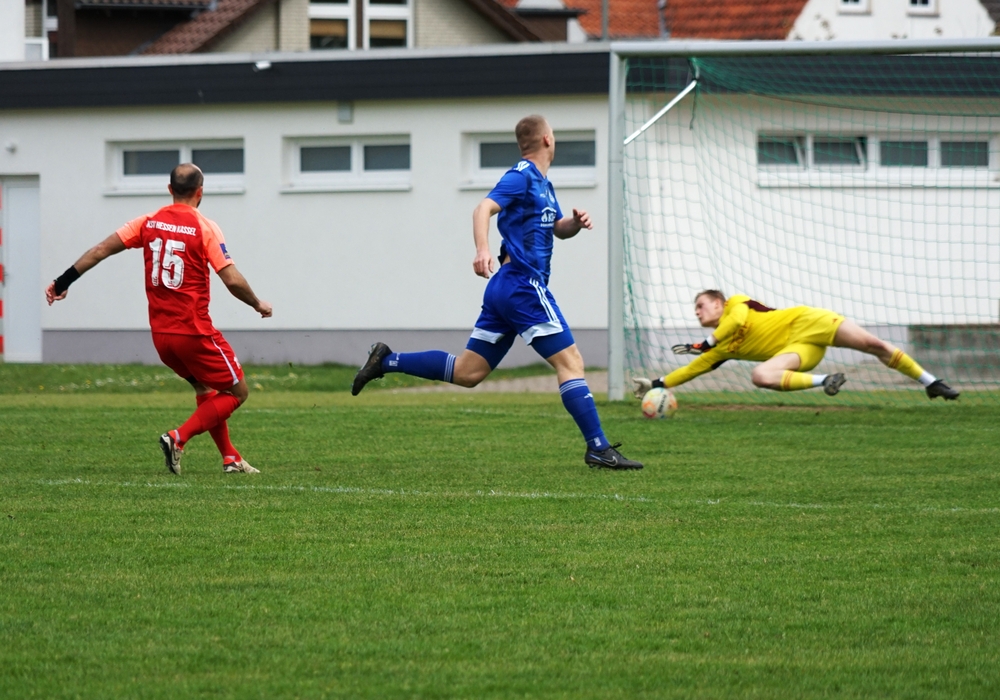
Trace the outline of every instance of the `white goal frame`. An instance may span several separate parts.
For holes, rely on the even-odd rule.
[[[610,46],[608,187],[609,191],[608,306],[608,400],[621,401],[626,397],[625,375],[624,280],[624,156],[626,140],[641,138],[641,133],[679,102],[680,93],[638,132],[625,135],[626,80],[627,60],[631,58],[680,58],[703,57],[853,55],[913,55],[939,53],[1000,53],[1000,37],[965,39],[806,42],[802,41],[697,41],[672,40],[611,42]],[[683,93],[691,91],[694,86],[693,82]]]

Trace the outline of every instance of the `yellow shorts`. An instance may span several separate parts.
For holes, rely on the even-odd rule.
[[[817,366],[824,356],[826,348],[832,345],[837,331],[844,320],[843,316],[825,309],[807,307],[792,323],[788,344],[776,353],[776,355],[794,353],[799,355],[800,359],[799,371],[808,371]]]

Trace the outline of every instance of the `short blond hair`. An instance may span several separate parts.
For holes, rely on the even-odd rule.
[[[721,291],[713,289],[708,289],[700,292],[696,295],[695,300],[696,304],[700,297],[705,296],[725,304],[726,300],[726,296]]]
[[[536,151],[541,147],[542,139],[546,134],[549,127],[547,120],[542,115],[530,115],[521,119],[518,123],[515,129],[515,134],[521,154],[524,155]]]

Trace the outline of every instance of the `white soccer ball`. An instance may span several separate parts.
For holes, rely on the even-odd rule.
[[[645,394],[641,402],[641,409],[644,417],[651,419],[659,419],[672,417],[676,411],[678,406],[676,398],[669,389],[656,387],[652,389]]]

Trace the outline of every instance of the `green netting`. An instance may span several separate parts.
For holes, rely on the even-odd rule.
[[[714,287],[729,295],[744,293],[772,308],[806,305],[835,310],[912,355],[925,369],[963,390],[962,402],[1000,401],[1000,56],[941,56],[745,57],[701,59],[633,59],[628,62],[625,134],[632,134],[696,76],[698,89],[625,148],[625,376],[659,376],[691,359],[670,353],[671,344],[702,340],[709,331],[699,327],[692,308],[696,292]],[[847,403],[927,402],[921,385],[856,351],[831,347],[816,372],[844,371],[849,380],[838,400]],[[677,389],[740,402],[802,404],[829,402],[820,391],[772,392],[752,387],[749,363],[732,362]]]

